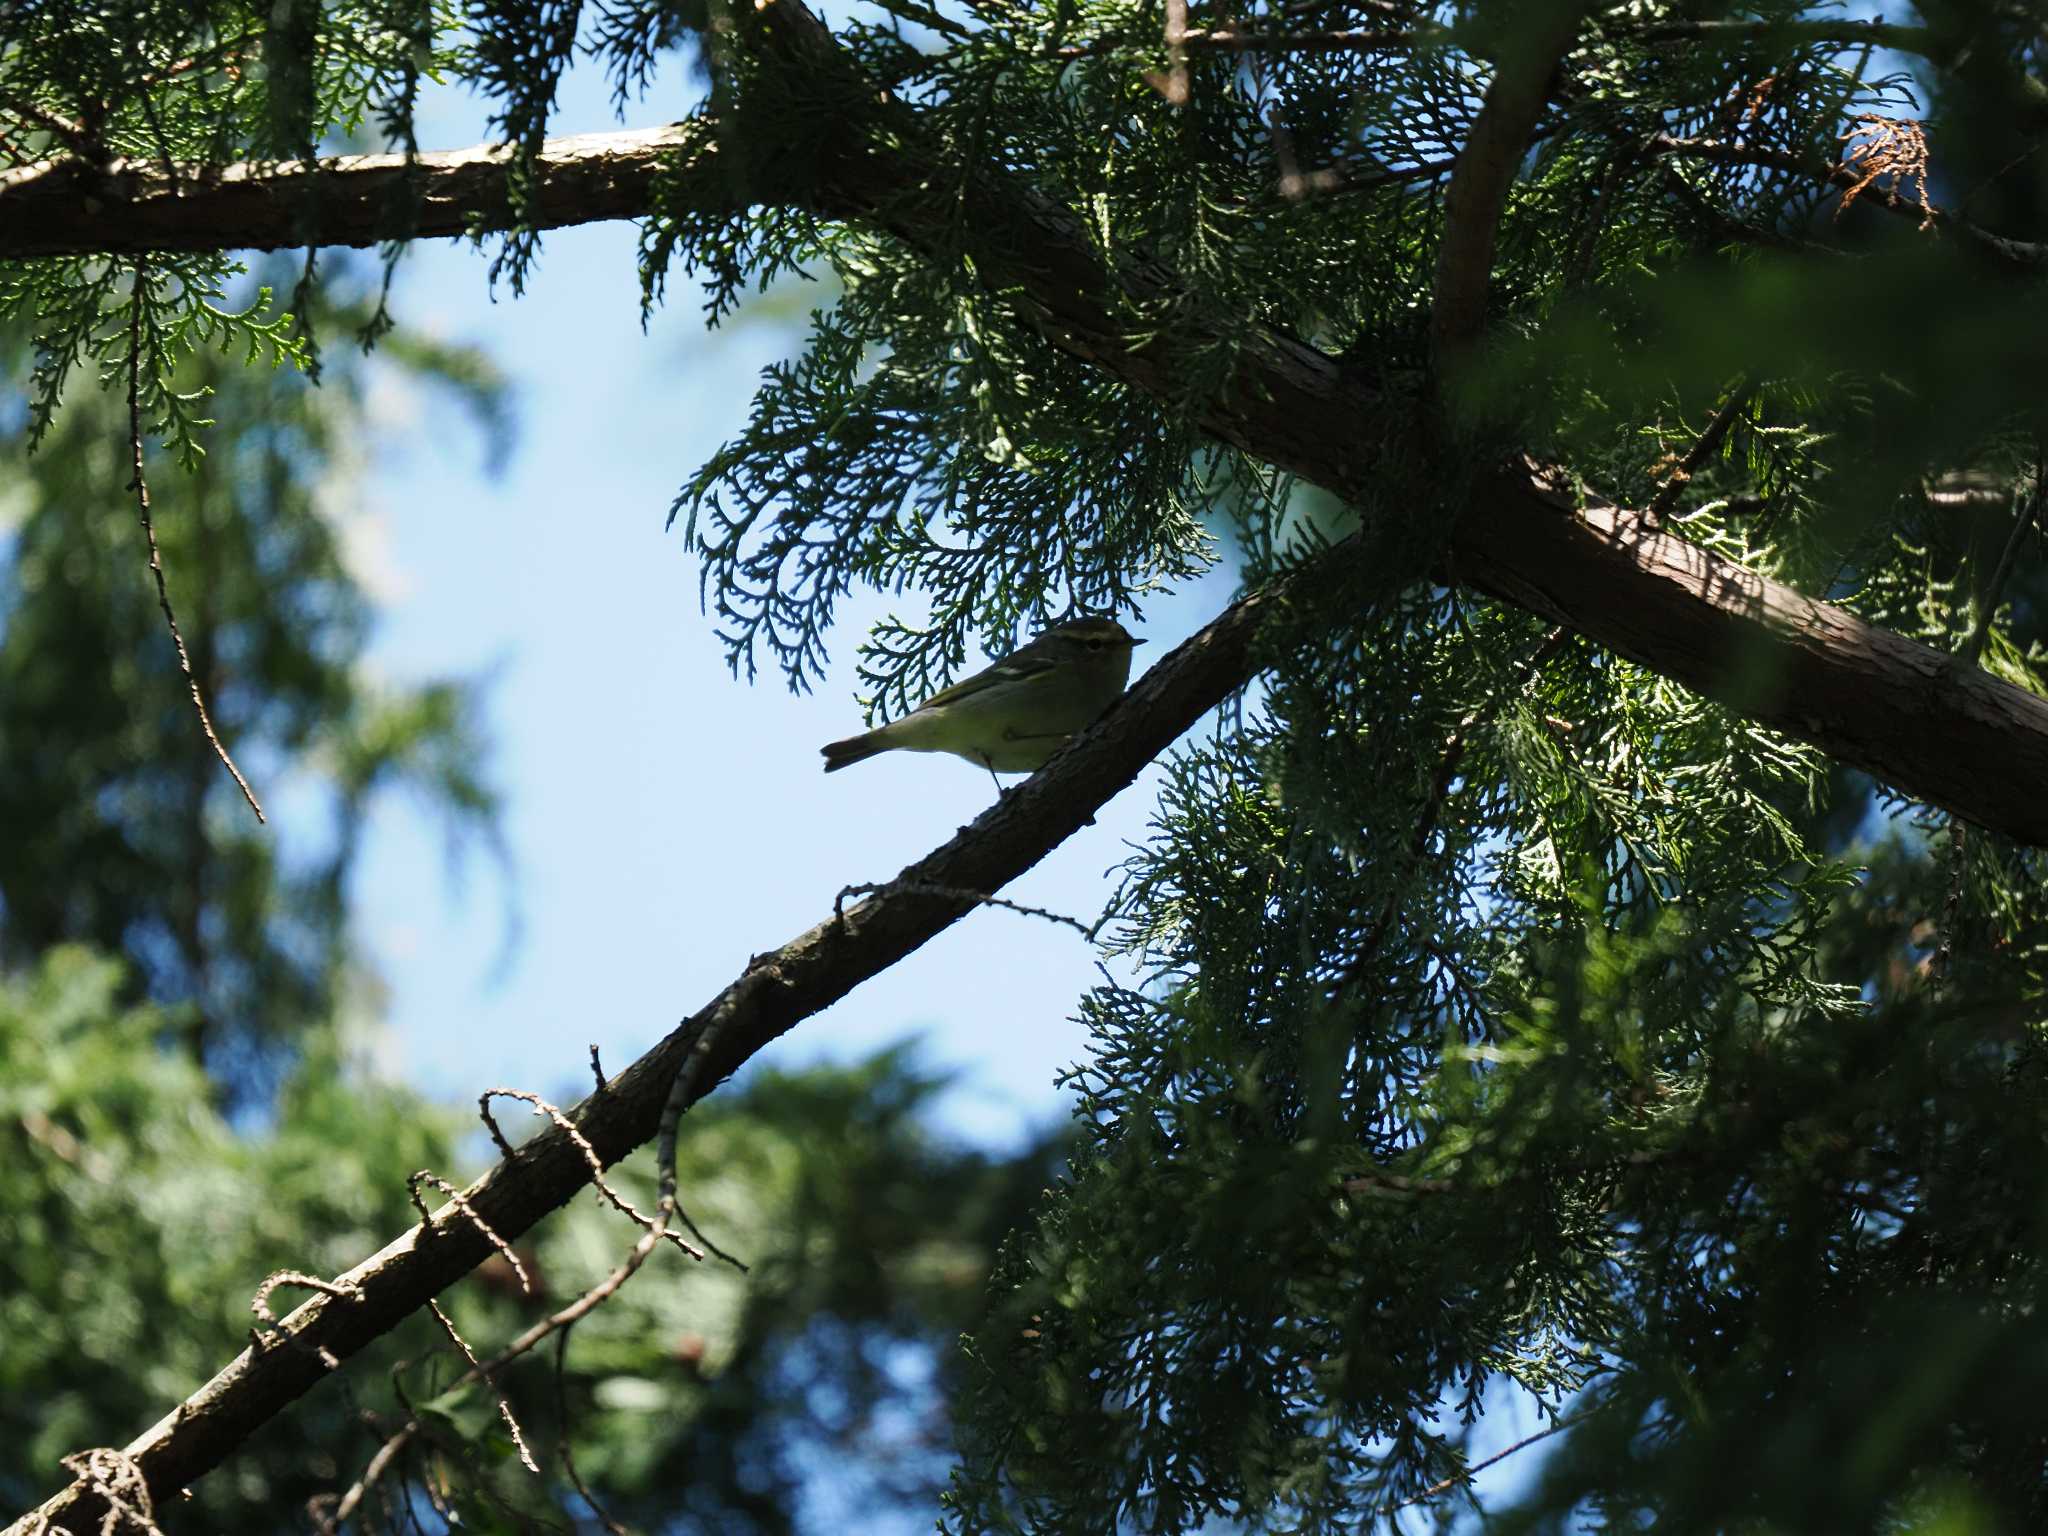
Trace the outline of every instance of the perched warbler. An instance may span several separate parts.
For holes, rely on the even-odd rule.
[[[1083,618],[1055,625],[980,672],[926,700],[909,714],[869,732],[822,747],[827,773],[889,750],[950,752],[995,772],[1035,772],[1075,733],[1086,727],[1122,693],[1129,679],[1132,647],[1142,643],[1111,618]]]

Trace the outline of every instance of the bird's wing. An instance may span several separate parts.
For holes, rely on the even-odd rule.
[[[1019,652],[936,694],[917,706],[917,712],[953,704],[1000,684],[1026,682],[1043,677],[1054,669],[1054,662],[1048,657]]]

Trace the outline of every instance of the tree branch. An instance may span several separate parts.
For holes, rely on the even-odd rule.
[[[1879,18],[1830,16],[1816,19],[1771,18],[1734,18],[1666,22],[1616,29],[1613,35],[1647,43],[1718,44],[1740,47],[1822,47],[1844,51],[1882,49],[1917,55],[1944,70],[1955,70],[1974,53],[1997,53],[2001,45],[1993,28],[1977,35],[1925,26],[1887,22]],[[2037,127],[2048,115],[2048,84],[2016,67],[2005,72],[2000,83],[2025,130]]]
[[[1453,370],[1481,333],[1498,228],[1510,187],[1524,158],[1538,120],[1550,97],[1552,80],[1577,31],[1582,8],[1578,0],[1539,0],[1538,9],[1496,53],[1495,71],[1445,193],[1444,230],[1433,281],[1431,339],[1439,370]]]
[[[1645,517],[1651,524],[1660,524],[1673,510],[1696,474],[1718,453],[1735,421],[1747,407],[1756,390],[1754,383],[1746,377],[1738,380],[1724,401],[1657,491],[1645,510]]]
[[[1577,512],[1556,467],[1519,463],[1476,477],[1455,527],[1447,575],[1544,615],[1932,804],[2021,842],[2048,846],[2048,802],[2029,788],[2048,779],[2048,703],[1887,632],[1608,508]],[[1383,473],[1383,444],[1408,448],[1424,429],[1412,402],[1384,394],[1322,351],[1286,334],[1191,305],[1168,268],[1130,252],[1106,267],[1080,218],[1019,178],[985,170],[966,179],[946,173],[920,132],[916,110],[867,88],[828,29],[795,0],[773,0],[748,15],[762,53],[801,75],[811,93],[837,88],[846,107],[817,151],[809,203],[825,216],[875,223],[938,260],[958,262],[963,241],[983,282],[1004,295],[1056,346],[1158,399],[1180,399],[1185,347],[1229,347],[1238,359],[1235,375],[1198,417],[1212,436],[1357,502],[1371,500]],[[714,162],[711,127],[701,121],[656,133],[564,139],[543,160],[541,206],[558,223],[648,211],[621,190],[637,174],[644,195],[663,149],[684,151],[684,192],[729,202],[735,195]],[[458,188],[483,197],[482,217],[502,209],[502,174],[489,150],[436,157],[420,188],[443,227],[463,227]],[[404,224],[379,224],[366,186],[352,210],[323,192],[319,216],[370,240],[403,236]],[[136,204],[98,214],[95,240],[120,241],[140,210]],[[1176,313],[1177,326],[1132,337],[1132,313]],[[212,223],[214,245],[246,245],[246,226]],[[191,186],[182,202],[219,220],[208,186]],[[247,204],[264,212],[257,229],[282,229],[265,191]],[[596,172],[608,144],[638,171]],[[20,220],[0,216],[0,257],[20,234]],[[573,190],[596,181],[595,204],[578,206]],[[1661,153],[1696,153],[1703,147],[1664,139]],[[378,157],[386,178],[400,173],[400,157]]]
[[[1600,643],[1789,736],[1814,744],[1838,760],[2021,843],[2048,846],[2048,803],[2037,791],[2048,771],[2048,701],[1961,665],[1959,659],[1863,621],[1652,527],[1639,514],[1599,505],[1568,512],[1572,497],[1551,474],[1531,464],[1495,476],[1493,495],[1483,491],[1468,502],[1453,548],[1457,578],[1506,601],[1559,620]]]
[[[267,820],[259,802],[216,731],[170,600],[153,519],[149,489],[145,473],[141,399],[141,379],[147,267],[139,262],[134,269],[134,290],[130,303],[127,397],[132,478],[128,488],[134,493],[148,554],[148,568],[153,577],[160,606],[205,739],[236,784],[260,824]]]
[[[1637,515],[1602,506],[1579,508],[1562,471],[1519,459],[1475,476],[1457,520],[1443,574],[1551,619],[1924,799],[2024,842],[2048,845],[2048,703],[1650,527]],[[1213,436],[1362,503],[1383,475],[1382,444],[1413,439],[1416,413],[1301,340],[1188,304],[1168,268],[1128,252],[1106,267],[1077,216],[1012,176],[941,174],[910,107],[878,97],[849,67],[830,33],[794,0],[766,0],[749,18],[769,51],[819,89],[842,88],[846,108],[820,146],[810,204],[829,217],[868,220],[940,260],[957,261],[964,240],[981,277],[1056,345],[1157,398],[1178,399],[1184,347],[1227,340],[1237,371],[1198,418]],[[608,1166],[654,1135],[679,1068],[710,1019],[720,1019],[703,1092],[792,1027],[906,955],[1045,855],[1250,673],[1252,635],[1285,589],[1243,601],[1155,667],[1099,725],[951,842],[904,872],[881,893],[760,958],[709,1004],[570,1117]],[[235,248],[316,238],[352,244],[482,227],[505,214],[502,164],[493,150],[421,158],[410,172],[400,156],[214,173],[173,197],[132,166],[134,197],[66,210],[43,171],[5,183],[0,255],[149,248]],[[344,1357],[362,1348],[493,1252],[478,1221],[510,1240],[587,1185],[590,1167],[565,1130],[538,1135],[467,1192],[468,1212],[447,1205],[284,1320],[293,1344],[247,1351],[127,1450],[157,1493],[193,1482],[325,1373],[318,1350]],[[540,219],[549,226],[646,213],[659,157],[680,151],[686,194],[733,203],[704,125],[557,142],[541,160]],[[96,1522],[88,1492],[70,1490],[36,1514],[80,1531]],[[1192,312],[1181,329],[1131,336],[1133,310]],[[1323,561],[1371,558],[1373,531]]]
[[[1872,48],[1912,53],[1943,63],[1958,51],[1955,45],[1930,27],[1886,22],[1880,19],[1829,16],[1823,19],[1719,19],[1664,22],[1618,29],[1616,34],[1649,43],[1688,42],[1838,47],[1843,49]]]
[[[86,254],[283,248],[302,245],[367,246],[390,240],[471,235],[512,224],[506,185],[509,152],[501,145],[420,154],[412,165],[399,153],[339,156],[317,161],[164,167],[150,161],[120,158],[99,172],[74,160],[45,162],[0,173],[0,260]],[[563,137],[547,143],[536,186],[533,220],[540,229],[643,216],[653,204],[656,176],[663,171],[685,178],[686,193],[706,207],[736,202],[716,164],[709,123],[700,119],[668,127]]]
[[[1251,674],[1254,633],[1293,589],[1283,585],[1242,600],[1156,665],[1097,725],[941,848],[904,871],[882,891],[750,962],[742,975],[639,1060],[568,1114],[576,1135],[557,1125],[540,1132],[449,1204],[334,1282],[277,1326],[284,1338],[245,1351],[124,1451],[158,1499],[170,1497],[217,1465],[261,1425],[328,1374],[320,1352],[344,1360],[382,1335],[495,1251],[487,1231],[508,1242],[590,1185],[592,1175],[578,1136],[609,1166],[655,1136],[673,1085],[704,1031],[716,1020],[704,1071],[687,1082],[694,1101],[788,1030],[900,960],[1045,856]],[[9,1528],[11,1534],[40,1529],[39,1520],[79,1533],[96,1530],[105,1505],[88,1487],[73,1485]],[[1363,553],[1355,539],[1323,557],[1310,576]]]
[[[2004,265],[2030,272],[2048,264],[2048,245],[2011,239],[1988,230],[1942,207],[1905,197],[1893,188],[1872,185],[1870,177],[1841,162],[1830,166],[1819,159],[1782,150],[1707,139],[1689,139],[1660,134],[1648,144],[1648,152],[1655,156],[1778,170],[1836,188],[1861,200],[1874,202],[1890,213],[1957,232],[1984,254]]]

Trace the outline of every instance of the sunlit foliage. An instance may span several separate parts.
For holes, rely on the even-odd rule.
[[[476,84],[515,147],[514,205],[527,207],[554,86],[580,43],[631,104],[658,66],[709,80],[704,117],[737,195],[713,208],[673,187],[644,229],[642,293],[698,278],[717,320],[766,282],[826,278],[803,350],[761,379],[750,423],[705,466],[679,466],[678,518],[735,667],[816,682],[842,598],[864,584],[904,600],[862,652],[875,708],[893,714],[989,645],[1072,609],[1124,610],[1222,560],[1259,583],[1359,525],[1375,531],[1383,567],[1304,591],[1261,638],[1262,684],[1172,764],[1151,842],[1133,853],[1115,909],[1140,979],[1082,1000],[1097,1048],[1073,1081],[1083,1149],[1057,1189],[1012,1237],[973,1345],[950,1525],[1038,1530],[1357,1529],[1453,1492],[1477,1416],[1504,1399],[1575,1417],[1543,1482],[1503,1519],[1610,1529],[2040,1529],[2048,1503],[2043,1402],[2040,1002],[2048,976],[2041,855],[1974,835],[1630,661],[1460,588],[1446,537],[1476,464],[1512,446],[1560,463],[1585,496],[1651,507],[1686,539],[2043,692],[2044,266],[2042,20],[2033,8],[1924,0],[1916,17],[1875,26],[1829,5],[1579,7],[1503,206],[1475,362],[1446,374],[1430,340],[1453,169],[1499,70],[1538,33],[1525,6],[1361,0],[1232,8],[1125,0],[886,0],[835,21],[860,90],[773,58],[774,5],[475,5],[456,24],[412,7],[265,12],[260,70],[212,58],[258,23],[238,6],[132,16],[68,42],[61,76],[24,42],[0,54],[0,101],[28,102],[14,155],[106,152],[213,162],[290,150],[371,121],[400,146],[423,72]],[[169,380],[201,341],[295,355],[300,331],[230,304],[211,258],[121,276],[115,263],[23,263],[0,293],[35,328],[43,403],[69,371],[127,368],[141,311],[156,432],[199,444]],[[1201,425],[1260,326],[1317,345],[1408,410],[1414,438],[1385,444],[1374,494],[1336,508]],[[1078,218],[1102,271],[1129,274],[1117,318],[1167,382],[1145,395],[1092,368],[998,281],[967,187]],[[860,220],[835,217],[827,149],[849,137],[924,168]],[[961,214],[912,242],[893,215],[952,189]],[[496,248],[515,289],[537,247],[524,228]]]

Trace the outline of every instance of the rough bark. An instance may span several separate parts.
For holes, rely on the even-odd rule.
[[[507,187],[508,152],[502,145],[423,153],[409,166],[401,154],[346,155],[318,160],[176,168],[175,178],[151,161],[119,160],[102,170],[69,159],[0,173],[0,260],[75,255],[283,248],[304,245],[363,247],[391,240],[469,235],[510,226],[513,218]],[[692,194],[709,201],[723,196],[709,134],[701,123],[558,138],[548,142],[530,216],[538,228],[639,217],[653,204],[655,180],[665,161],[673,173],[690,176]]]
[[[1439,370],[1448,374],[1462,366],[1482,333],[1498,228],[1511,187],[1518,173],[1539,117],[1550,100],[1552,80],[1576,34],[1583,9],[1577,0],[1545,0],[1523,18],[1496,56],[1498,61],[1445,191],[1444,228],[1433,279],[1431,311],[1432,346]]]
[[[728,207],[767,197],[800,197],[830,216],[870,220],[943,262],[972,255],[976,272],[1057,345],[1155,397],[1176,399],[1176,359],[1188,345],[1228,341],[1239,359],[1230,388],[1198,406],[1200,423],[1216,437],[1358,501],[1367,501],[1390,453],[1412,455],[1419,415],[1299,339],[1200,308],[1166,270],[1133,253],[1105,265],[1076,215],[1011,177],[946,175],[921,139],[916,113],[859,82],[827,30],[792,0],[767,0],[752,21],[765,56],[845,91],[846,108],[824,142],[807,146],[805,186],[771,187],[750,167],[743,199],[718,164],[705,126],[559,140],[541,159],[536,219],[543,227],[647,213],[660,157],[672,154],[685,195]],[[1524,462],[1477,475],[1455,518],[1446,575],[1537,612],[1954,813],[2027,843],[2048,844],[2048,703],[1609,509],[1574,509],[1557,472]],[[973,902],[933,890],[994,892],[1058,844],[1144,764],[1245,678],[1254,628],[1279,593],[1239,605],[1155,668],[1088,738],[881,894],[773,951],[575,1113],[580,1128],[608,1163],[650,1138],[677,1066],[705,1021],[719,1019],[714,1082],[790,1028],[954,922]],[[508,218],[502,157],[473,149],[405,164],[390,155],[163,179],[144,167],[18,171],[0,183],[0,256],[374,241],[474,231]],[[352,1271],[353,1299],[317,1297],[286,1320],[295,1342],[247,1352],[128,1449],[159,1497],[191,1483],[324,1373],[318,1350],[346,1358],[493,1251],[474,1227],[450,1208]],[[565,1136],[549,1131],[485,1176],[468,1200],[499,1234],[514,1237],[585,1186],[587,1170]],[[73,1492],[44,1508],[56,1523],[81,1531],[95,1523],[89,1501]]]
[[[703,1027],[718,1022],[700,1097],[785,1032],[913,951],[976,905],[969,893],[993,893],[1043,858],[1248,676],[1255,632],[1290,590],[1280,586],[1241,601],[1161,661],[1087,734],[939,849],[902,871],[892,885],[749,963],[743,974],[569,1116],[608,1166],[653,1138],[672,1080]],[[320,1351],[345,1361],[495,1252],[478,1228],[451,1204],[335,1281],[353,1297],[315,1296],[282,1321],[289,1339],[246,1350],[126,1449],[159,1505],[221,1462],[257,1428],[328,1374]],[[521,1146],[465,1193],[471,1209],[508,1241],[589,1186],[589,1166],[566,1134],[552,1127]],[[59,1528],[83,1533],[98,1530],[103,1504],[75,1486],[50,1499],[38,1513]],[[1323,557],[1325,566],[1359,555],[1355,541]],[[33,1513],[9,1528],[10,1536],[38,1530]]]
[[[1456,524],[1450,572],[1493,595],[1557,618],[1601,643],[1961,817],[2025,843],[2048,844],[2048,806],[2032,787],[2048,780],[2048,707],[2041,700],[1615,512],[1573,513],[1551,489],[1555,475],[1537,469],[1482,477]],[[977,271],[1058,346],[1158,398],[1174,398],[1177,354],[1228,337],[1240,356],[1233,387],[1201,409],[1201,423],[1217,437],[1348,497],[1365,497],[1391,449],[1407,455],[1424,430],[1418,415],[1296,338],[1190,307],[1168,271],[1134,254],[1107,268],[1075,214],[1010,177],[940,177],[911,109],[877,98],[852,75],[832,35],[801,7],[783,2],[760,12],[760,47],[818,82],[839,76],[851,109],[811,162],[810,201],[835,216],[873,220],[944,262],[971,248]],[[399,156],[343,157],[312,175],[302,166],[236,167],[170,187],[158,174],[131,167],[125,202],[66,202],[55,172],[15,177],[0,195],[0,256],[55,250],[271,245],[309,237],[359,245],[406,234],[457,234],[507,217],[502,153],[483,148],[422,156],[410,173]],[[548,225],[645,214],[664,155],[686,196],[732,206],[738,197],[717,164],[713,134],[702,124],[553,141],[543,157],[537,210]],[[1174,327],[1139,324],[1172,308]],[[798,194],[764,188],[756,176],[749,196]],[[410,175],[418,201],[394,195]]]
[[[1448,575],[1540,613],[1909,793],[2024,843],[2048,844],[2048,807],[2037,787],[2048,780],[2048,702],[1651,527],[1634,513],[1574,507],[1563,470],[1524,462],[1475,477],[1452,530]],[[982,175],[958,189],[932,172],[908,109],[888,108],[868,141],[849,136],[824,164],[835,213],[874,220],[943,261],[968,237],[982,279],[1007,294],[1053,343],[1158,398],[1174,399],[1179,351],[1227,340],[1240,350],[1233,387],[1201,406],[1200,421],[1213,435],[1361,504],[1371,503],[1389,461],[1427,452],[1428,429],[1413,403],[1385,396],[1323,352],[1275,330],[1200,309],[1164,269],[1136,255],[1106,267],[1076,215],[1013,179]],[[786,4],[770,7],[766,29],[813,83],[833,69],[838,45],[808,11]],[[1139,316],[1173,312],[1177,323],[1132,342]]]
[[[1921,645],[1740,567],[1652,526],[1640,514],[1595,506],[1569,513],[1569,497],[1533,466],[1498,475],[1468,503],[1454,545],[1457,578],[1497,597],[1563,622],[1594,640],[1895,787],[2022,843],[2048,847],[2048,700],[1999,681],[1945,652]]]

